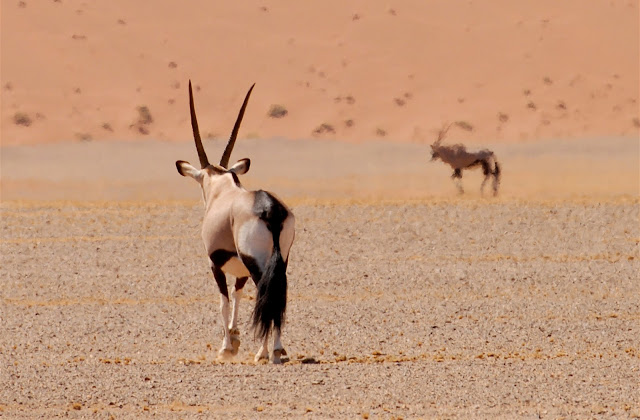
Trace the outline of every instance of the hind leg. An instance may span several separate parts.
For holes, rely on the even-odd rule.
[[[240,344],[240,338],[239,340],[240,333],[237,327],[237,323],[239,307],[239,304],[243,294],[243,288],[248,278],[246,277],[236,278],[235,288],[231,295],[232,299],[232,305],[231,320],[228,326],[229,330],[232,348],[232,354],[235,355],[237,354]]]
[[[274,328],[274,334],[273,351],[270,361],[275,364],[282,364],[281,357],[287,355],[286,351],[283,347],[281,341],[281,332],[280,328]]]
[[[499,178],[497,174],[494,174],[493,185],[492,184],[493,190],[493,195],[497,197],[499,185]]]
[[[256,354],[254,358],[254,360],[256,363],[263,359],[265,360],[269,358],[268,347],[268,336],[266,336],[261,346]]]
[[[481,187],[481,195],[485,196],[484,195],[484,189],[485,185],[491,176],[486,174],[482,182]]]

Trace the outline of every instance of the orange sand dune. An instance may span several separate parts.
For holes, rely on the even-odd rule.
[[[508,142],[546,138],[578,138],[602,136],[638,136],[640,124],[638,105],[639,75],[638,0],[499,1],[486,2],[416,1],[271,1],[209,2],[98,0],[16,0],[2,2],[1,140],[4,145],[76,140],[99,140],[149,138],[172,140],[190,140],[186,87],[189,77],[194,81],[201,128],[206,137],[227,137],[246,89],[255,81],[257,85],[242,128],[242,137],[327,138],[356,141],[382,138],[394,141],[431,142],[444,121],[460,123],[452,136],[469,142]],[[267,115],[274,104],[283,105],[288,113],[280,119]]]

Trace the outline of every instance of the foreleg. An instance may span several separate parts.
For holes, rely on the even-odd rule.
[[[243,277],[241,278],[237,278],[234,290],[232,293],[232,307],[231,320],[229,326],[228,325],[231,340],[232,348],[232,354],[235,355],[237,354],[240,344],[240,338],[239,340],[240,333],[237,327],[237,323],[239,308],[239,304],[243,294],[243,289],[249,277]]]
[[[462,179],[462,172],[460,168],[455,168],[453,175],[452,173],[452,178],[456,184],[457,189],[459,194],[463,194],[464,192],[461,179]]]
[[[230,309],[228,292],[225,273],[219,268],[213,265],[212,271],[220,292],[220,307],[222,322],[224,333],[223,341],[220,349],[217,355],[221,358],[226,358],[232,355],[233,349],[231,341],[231,336],[228,328],[229,322],[229,309]]]
[[[482,166],[484,177],[484,179],[481,185],[481,195],[484,195],[484,189],[485,185],[492,175],[492,173],[490,169],[489,164],[486,160],[482,160]]]

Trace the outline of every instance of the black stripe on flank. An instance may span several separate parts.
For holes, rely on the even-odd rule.
[[[220,249],[215,251],[210,255],[210,259],[214,267],[220,268],[229,261],[232,257],[239,257],[235,251],[231,251]]]

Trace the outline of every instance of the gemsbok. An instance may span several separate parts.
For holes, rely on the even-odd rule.
[[[222,360],[237,354],[240,344],[238,324],[238,311],[244,285],[250,275],[258,289],[252,316],[252,326],[255,336],[263,341],[255,357],[255,361],[268,358],[274,363],[281,364],[281,357],[286,354],[281,342],[281,333],[285,318],[287,298],[287,279],[286,274],[289,252],[294,239],[294,216],[287,206],[272,194],[263,190],[247,191],[237,178],[249,170],[250,160],[245,157],[229,168],[229,160],[249,98],[255,84],[251,86],[244,100],[228,142],[218,165],[209,163],[199,132],[191,84],[189,80],[189,96],[191,123],[201,170],[184,161],[177,161],[176,166],[180,175],[194,178],[201,185],[205,208],[202,229],[202,236],[212,271],[221,295],[220,307],[224,332],[224,337],[218,355]],[[225,272],[235,278],[235,287],[231,294],[232,300],[231,312]],[[269,358],[268,343],[269,335],[273,333],[273,350]]]
[[[483,168],[484,179],[481,185],[481,193],[484,193],[484,188],[487,181],[493,176],[493,196],[497,195],[500,182],[500,167],[493,152],[487,149],[483,149],[475,152],[469,152],[464,145],[460,144],[448,145],[442,145],[441,143],[452,124],[440,130],[437,140],[431,145],[432,153],[431,161],[439,159],[451,166],[454,170],[452,177],[456,182],[457,189],[460,194],[465,193],[461,182],[463,169],[471,169],[480,166]]]

